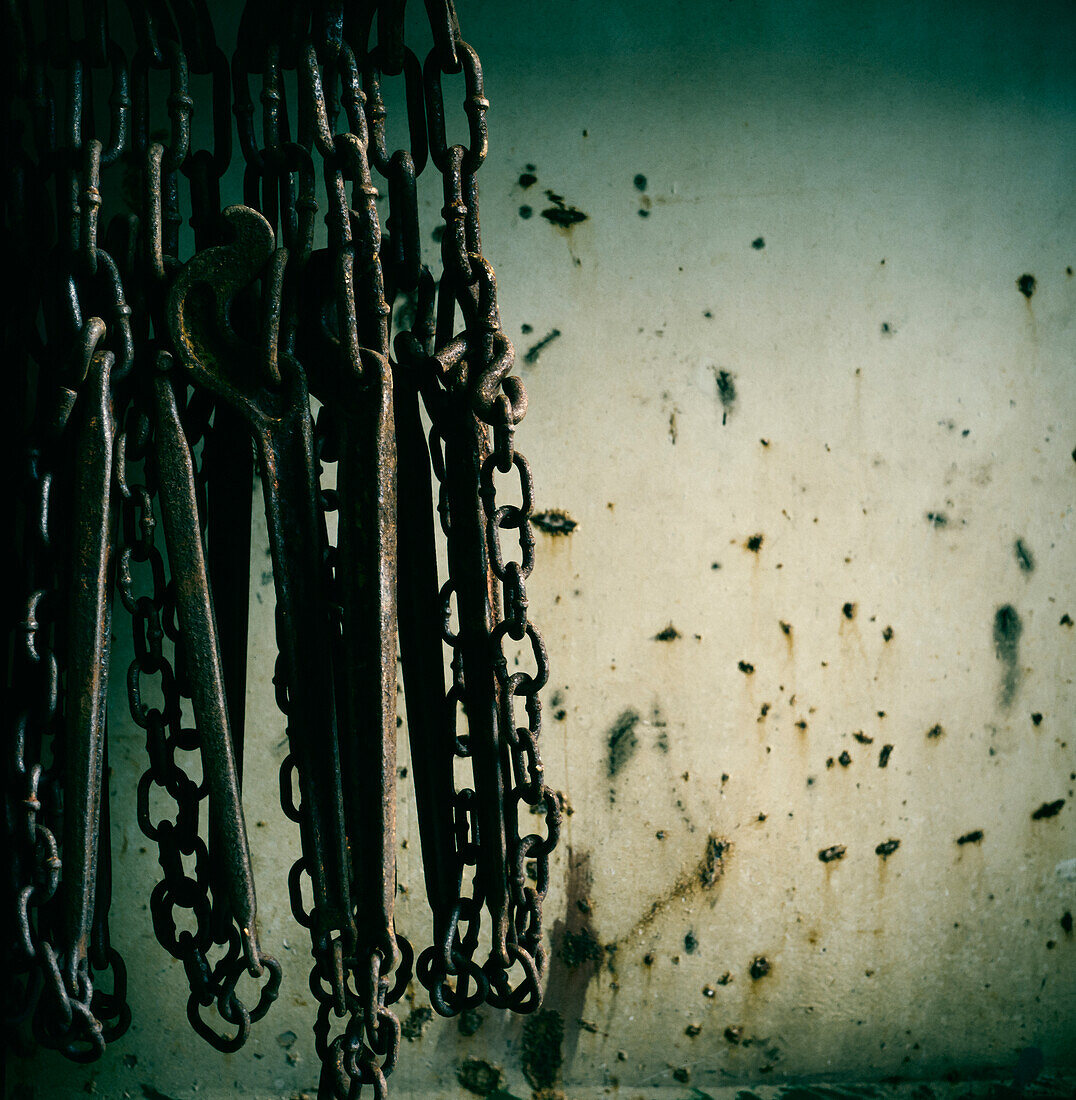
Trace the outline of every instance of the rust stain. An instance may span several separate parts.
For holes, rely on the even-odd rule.
[[[726,868],[726,862],[732,847],[729,841],[711,834],[707,840],[705,850],[699,862],[682,873],[672,885],[659,896],[635,922],[629,934],[633,934],[652,925],[663,912],[676,900],[685,900],[712,891],[723,878]]]

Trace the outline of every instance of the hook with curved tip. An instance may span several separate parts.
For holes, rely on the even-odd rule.
[[[223,211],[223,218],[234,234],[233,242],[199,251],[180,269],[169,295],[168,322],[177,357],[187,371],[213,392],[253,414],[259,413],[246,391],[256,383],[258,365],[265,367],[273,383],[279,382],[275,344],[279,319],[269,326],[270,348],[268,355],[261,356],[237,335],[231,323],[231,305],[238,293],[262,273],[267,263],[274,259],[271,281],[274,291],[280,287],[286,254],[274,258],[275,236],[269,222],[253,208],[234,204]],[[244,364],[243,378],[234,381],[234,365],[237,361]]]

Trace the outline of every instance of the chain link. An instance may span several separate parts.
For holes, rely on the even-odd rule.
[[[532,472],[513,440],[528,403],[499,314],[495,273],[481,250],[477,175],[488,153],[487,101],[479,54],[462,38],[452,0],[425,0],[432,44],[423,61],[405,35],[403,3],[247,4],[232,55],[220,48],[206,5],[126,3],[130,35],[113,37],[110,3],[84,2],[81,39],[73,42],[51,4],[39,15],[16,3],[4,12],[18,60],[11,73],[17,107],[5,122],[4,147],[14,150],[5,193],[4,226],[27,260],[27,277],[5,345],[23,369],[23,479],[18,499],[22,600],[9,641],[10,747],[4,766],[5,819],[13,870],[9,903],[17,931],[8,966],[7,1005],[12,1019],[32,1017],[38,1038],[79,1061],[94,1058],[128,1025],[125,968],[109,939],[110,859],[107,787],[102,792],[97,858],[88,864],[91,897],[88,946],[75,948],[64,937],[73,853],[58,840],[71,764],[65,743],[70,555],[54,533],[71,513],[77,443],[69,426],[100,366],[111,367],[107,399],[118,415],[104,515],[112,527],[106,564],[131,624],[134,655],[126,674],[130,718],[145,734],[148,765],[136,788],[136,820],[157,848],[162,875],[149,898],[155,937],[184,966],[190,1025],[219,1050],[236,1051],[278,994],[280,966],[258,948],[253,921],[239,920],[221,862],[215,737],[194,712],[201,683],[183,613],[191,579],[168,564],[158,537],[163,415],[152,397],[177,345],[172,303],[183,267],[187,216],[198,257],[228,240],[221,200],[236,134],[244,168],[243,202],[263,214],[277,248],[267,266],[227,292],[226,347],[254,346],[274,406],[307,418],[306,375],[321,406],[314,432],[319,578],[328,606],[311,614],[329,640],[335,694],[347,698],[355,674],[349,550],[331,544],[327,532],[360,504],[356,484],[326,487],[327,465],[344,464],[354,443],[350,418],[377,398],[394,459],[379,475],[398,504],[400,650],[434,943],[417,957],[394,923],[395,706],[382,710],[383,782],[348,775],[335,806],[317,806],[300,740],[308,736],[283,645],[273,682],[292,745],[280,768],[281,809],[300,829],[304,852],[287,877],[295,919],[311,931],[315,1032],[325,1100],[384,1095],[399,1055],[401,1027],[392,1010],[415,971],[442,1016],[484,1003],[525,1013],[538,1007],[546,961],[540,919],[561,812],[540,763],[541,692],[549,677],[545,646],[528,613],[526,584],[534,568]],[[210,547],[208,570],[222,614],[235,771],[241,773],[245,570],[225,552],[230,534],[249,526],[249,495],[234,497],[230,477],[250,478],[249,442],[229,450],[224,441],[246,430],[225,392],[169,381],[190,462],[191,513],[185,537]],[[304,880],[322,875],[314,834],[335,814],[348,825],[343,914],[304,900]],[[443,191],[439,281],[424,261],[418,179],[432,163]],[[446,76],[462,77],[466,144],[447,144]],[[382,802],[380,867],[368,859],[356,802]],[[337,701],[324,752],[352,761],[346,706]],[[389,145],[388,81],[401,81],[405,146]],[[319,176],[324,187],[328,246],[314,250]],[[450,568],[438,579],[431,484]],[[235,994],[244,971],[262,983],[253,1008]],[[191,118],[207,104],[207,147],[195,148]],[[543,832],[520,835],[522,807],[545,819]],[[294,624],[278,615],[278,638],[293,639]],[[501,504],[510,477],[518,504]],[[111,970],[111,991],[96,985]]]

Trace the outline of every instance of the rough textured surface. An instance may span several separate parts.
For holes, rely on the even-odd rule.
[[[490,102],[490,158],[481,171],[483,239],[500,278],[502,314],[520,350],[559,330],[524,373],[532,408],[517,437],[537,476],[536,510],[578,522],[568,538],[536,529],[539,559],[527,591],[553,660],[543,754],[551,784],[571,802],[547,907],[552,962],[544,1032],[485,1008],[477,1031],[434,1018],[406,1043],[392,1096],[467,1098],[456,1074],[469,1056],[505,1073],[500,1099],[545,1096],[747,1100],[988,1098],[1016,1078],[1022,1050],[1039,1050],[1045,1067],[1025,1095],[1050,1097],[1050,1075],[1076,1069],[1076,850],[1073,706],[1074,298],[1074,10],[1070,4],[690,2],[655,19],[651,3],[459,1],[461,21],[484,61]],[[240,1055],[218,1056],[188,1031],[182,970],[156,947],[143,904],[157,876],[155,858],[132,818],[143,747],[137,730],[125,730],[111,762],[118,945],[131,963],[134,1028],[98,1066],[73,1067],[52,1056],[11,1060],[12,1097],[159,1096],[188,1100],[244,1095],[281,1100],[315,1090],[308,949],[288,910],[284,876],[298,843],[275,803],[283,724],[272,703],[272,581],[253,601],[247,800],[264,944],[285,966],[283,996]],[[400,926],[417,941],[428,938],[414,806],[401,811]],[[588,217],[565,225],[518,217],[523,200],[544,211],[548,189]],[[423,215],[432,226],[444,198],[423,179]],[[681,636],[664,645],[653,638],[670,622]]]

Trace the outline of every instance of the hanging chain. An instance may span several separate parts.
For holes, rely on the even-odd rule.
[[[5,345],[22,369],[20,445],[25,473],[15,512],[23,592],[8,645],[11,738],[3,785],[17,933],[6,980],[11,1018],[32,1016],[38,1037],[77,1059],[95,1058],[129,1023],[124,965],[109,940],[110,850],[104,698],[108,647],[93,658],[87,628],[108,641],[112,584],[130,621],[135,654],[126,675],[130,716],[145,735],[148,765],[136,793],[137,822],[157,847],[162,876],[149,899],[155,935],[186,972],[190,1024],[219,1050],[236,1051],[278,994],[280,966],[258,946],[253,883],[241,806],[252,453],[256,439],[274,547],[280,653],[273,682],[291,742],[280,773],[282,811],[299,826],[303,853],[287,877],[294,916],[310,930],[322,1098],[384,1096],[401,1044],[393,1007],[415,971],[442,1016],[484,1003],[525,1013],[538,1007],[546,964],[540,920],[561,813],[540,762],[541,692],[549,677],[545,645],[528,615],[526,585],[534,566],[531,470],[513,440],[528,404],[498,312],[496,279],[480,243],[477,176],[488,150],[483,72],[477,53],[461,36],[452,0],[425,0],[432,45],[423,62],[406,41],[403,3],[247,4],[231,57],[220,48],[205,5],[126,3],[129,29],[112,34],[112,4],[85,1],[74,41],[55,6],[10,5],[4,12],[14,55],[3,224],[28,273]],[[395,926],[396,624],[433,941],[418,957]],[[73,514],[80,532],[99,515],[98,611],[72,596],[87,557],[62,546],[57,527]],[[423,260],[417,180],[432,163],[443,191],[439,280]],[[448,145],[443,84],[462,76],[467,144]],[[233,139],[230,106],[243,161],[243,207],[221,208]],[[390,149],[385,89],[402,81],[407,145]],[[235,994],[244,970],[261,984],[253,1008]],[[438,579],[433,486],[449,575]],[[313,247],[321,179],[328,245]],[[191,116],[205,109],[207,145],[194,148]],[[305,551],[288,528],[309,513]],[[522,817],[545,820],[543,832],[520,835]],[[324,677],[315,700],[302,669]],[[499,504],[509,477],[520,504]],[[375,172],[389,199],[383,227]],[[285,614],[294,585],[306,602]],[[312,425],[309,395],[322,406]]]

